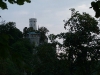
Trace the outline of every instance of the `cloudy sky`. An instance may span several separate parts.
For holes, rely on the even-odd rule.
[[[93,10],[91,9],[89,9],[91,1],[94,1],[92,0],[31,0],[31,3],[25,3],[24,5],[20,6],[15,4],[13,5],[8,3],[8,10],[1,10],[0,8],[0,15],[2,16],[3,20],[6,20],[6,22],[13,21],[11,22],[16,22],[16,27],[20,29],[22,31],[24,27],[29,27],[29,18],[35,18],[33,17],[37,18],[37,25],[41,26],[39,27],[43,26],[48,28],[46,29],[49,29],[50,32],[48,33],[52,33],[57,34],[61,32],[65,32],[64,28],[64,24],[63,20],[68,20],[68,17],[69,19],[71,15],[71,11],[68,9],[73,8],[74,8],[81,13],[83,12],[87,12],[88,13],[94,17],[95,14]],[[1,18],[0,20],[1,22]]]

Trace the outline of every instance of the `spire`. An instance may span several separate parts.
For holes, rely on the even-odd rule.
[[[35,16],[35,11],[34,14],[34,19],[36,15]]]

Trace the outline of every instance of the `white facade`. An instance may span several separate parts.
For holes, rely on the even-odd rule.
[[[34,43],[36,47],[37,46],[39,45],[40,38],[40,34],[38,33],[33,32],[29,32],[28,35],[29,40],[30,38],[31,43]]]
[[[36,25],[37,19],[35,18],[30,18],[29,21],[29,27],[33,27],[34,30],[37,30],[37,26]]]

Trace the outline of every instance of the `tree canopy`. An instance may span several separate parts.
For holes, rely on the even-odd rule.
[[[63,39],[63,47],[65,48],[65,52],[66,54],[61,55],[64,57],[62,58],[69,62],[68,66],[69,74],[70,75],[75,75],[73,74],[80,75],[92,75],[94,72],[95,71],[97,70],[96,67],[97,64],[96,64],[100,56],[100,54],[98,54],[100,51],[99,52],[100,47],[99,38],[96,36],[98,35],[100,31],[98,26],[98,22],[92,17],[88,14],[87,13],[79,14],[81,13],[77,13],[75,14],[65,23],[65,27],[67,26],[68,29],[69,27],[69,31],[66,33],[61,34],[63,33],[61,33],[58,37],[64,38]]]
[[[24,2],[30,3],[32,1],[30,0],[0,0],[0,8],[3,9],[8,9],[7,2],[11,4],[15,4],[22,5],[24,4]]]
[[[32,70],[32,68],[33,54],[32,56],[34,46],[32,45],[28,39],[24,39],[23,36],[22,32],[18,29],[17,30],[15,22],[9,22],[7,23],[1,24],[0,27],[0,75],[13,75],[11,74],[16,75],[23,75],[24,71],[27,71],[25,72]]]
[[[98,0],[93,1],[91,3],[91,7],[89,8],[93,8],[93,9],[95,12],[95,17],[98,18],[100,17],[100,1]]]

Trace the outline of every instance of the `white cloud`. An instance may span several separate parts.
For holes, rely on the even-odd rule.
[[[94,17],[95,13],[93,10],[93,9],[88,8],[90,7],[90,4],[87,5],[85,4],[82,5],[80,5],[76,7],[76,11],[78,11],[82,13],[83,12],[89,13],[90,15]]]
[[[64,19],[66,19],[71,16],[71,13],[69,9],[64,9],[61,11],[59,11],[54,14],[60,19],[61,17],[62,21]]]
[[[13,15],[17,16],[15,15],[20,15],[18,16],[22,15],[21,16],[25,15],[29,15],[29,12],[27,11],[22,10],[20,11],[15,11],[14,10]]]
[[[49,9],[47,10],[42,11],[45,13],[49,13],[53,11]]]
[[[84,3],[83,5],[77,7],[80,9],[80,8],[83,9],[87,9],[88,5],[87,7]]]

